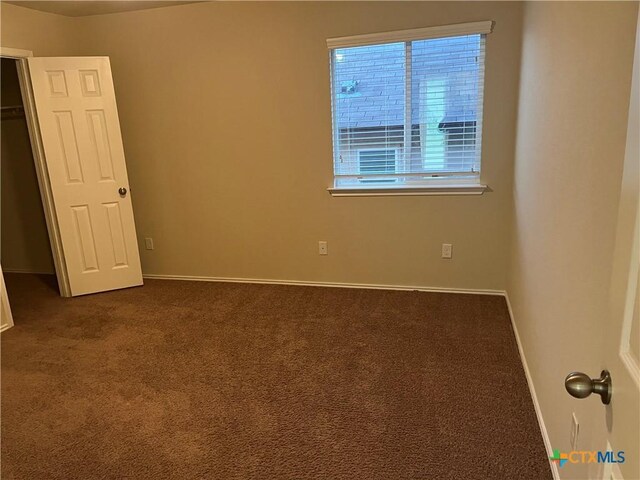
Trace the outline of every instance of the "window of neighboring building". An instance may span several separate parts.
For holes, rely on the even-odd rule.
[[[358,151],[358,172],[363,178],[359,179],[360,183],[394,183],[398,180],[395,178],[386,178],[385,176],[389,174],[396,174],[397,149],[364,149]]]
[[[478,184],[480,175],[485,45],[486,33],[491,32],[492,22],[476,23],[328,40],[331,56],[335,188],[380,183],[394,183],[396,187],[440,184],[448,182]]]

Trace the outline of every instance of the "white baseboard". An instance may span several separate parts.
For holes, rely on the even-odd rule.
[[[505,292],[502,290],[480,289],[467,289],[436,287],[398,285],[376,284],[347,283],[339,282],[321,282],[289,280],[246,278],[200,276],[176,275],[148,274],[143,274],[143,278],[152,279],[191,281],[211,282],[234,283],[265,284],[302,286],[344,288],[365,289],[392,290],[411,291],[419,291],[439,293],[473,294],[480,295],[493,295],[504,296]]]
[[[321,282],[290,280],[230,277],[195,276],[185,275],[143,274],[143,278],[153,279],[210,282],[233,283],[266,284],[322,287],[389,290],[414,291],[419,291],[439,293],[473,294],[478,295],[491,295],[504,296],[505,292],[502,290],[486,289],[469,289],[437,287],[399,285],[332,282]],[[55,272],[48,272],[25,269],[2,268],[5,273],[46,274],[55,275]]]
[[[4,324],[0,325],[0,333],[1,333],[7,330],[12,327],[13,327],[13,323],[6,323],[8,324]]]
[[[511,322],[525,374],[532,399],[538,422],[548,456],[549,457],[553,455],[553,450],[550,439],[537,397],[535,387],[528,366],[526,358],[515,321],[513,312],[508,294],[505,290],[504,295],[507,305]],[[549,462],[554,480],[560,480],[560,475],[557,463],[550,460]]]

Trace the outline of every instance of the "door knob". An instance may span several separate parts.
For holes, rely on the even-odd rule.
[[[580,372],[571,372],[565,379],[565,387],[568,393],[574,397],[579,398],[585,398],[594,393],[600,395],[603,404],[607,405],[610,403],[612,392],[612,382],[610,373],[606,370],[602,370],[600,378],[592,379],[587,375]]]
[[[125,196],[127,192],[127,189],[123,187],[120,187],[118,191],[121,196]]]

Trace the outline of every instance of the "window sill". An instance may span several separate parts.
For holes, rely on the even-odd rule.
[[[476,183],[471,184],[446,184],[442,185],[396,186],[353,186],[331,187],[327,189],[330,194],[335,197],[358,196],[409,196],[432,195],[481,195],[488,189],[487,185]]]

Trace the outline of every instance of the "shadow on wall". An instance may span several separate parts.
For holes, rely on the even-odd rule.
[[[1,121],[0,180],[1,205],[0,220],[1,245],[0,262],[6,271],[16,270],[46,273],[54,273],[54,267],[45,220],[30,143],[26,121],[24,115],[5,116]],[[0,98],[2,107],[22,105],[21,96],[15,60],[2,58],[1,63],[1,87]]]

